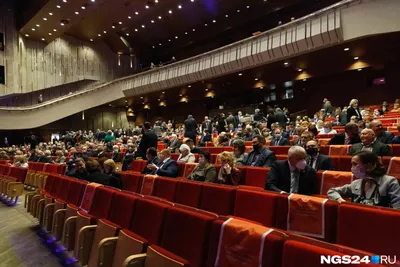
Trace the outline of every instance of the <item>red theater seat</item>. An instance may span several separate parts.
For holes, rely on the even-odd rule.
[[[132,193],[123,192],[119,192],[114,195],[111,205],[110,211],[109,213],[108,220],[117,225],[123,228],[129,228],[131,225],[132,219],[135,213],[135,207],[136,201],[140,198]]]
[[[193,170],[197,165],[197,163],[187,163],[185,166],[185,171],[183,177],[186,178],[191,174]]]
[[[275,227],[276,223],[277,208],[278,198],[278,193],[263,191],[256,191],[244,189],[238,189],[236,192],[236,197],[234,211],[233,215],[235,216],[244,218],[252,221],[257,222],[265,226],[271,227]],[[257,205],[254,203],[263,203]]]
[[[137,172],[141,173],[145,166],[146,162],[145,160],[134,160],[132,163],[131,167],[131,171],[136,172]]]
[[[246,173],[245,181],[245,185],[261,187],[262,188],[264,188],[266,179],[267,179],[267,175],[270,169],[271,168],[253,167],[248,167]]]
[[[212,164],[216,164],[217,160],[218,154],[211,154],[210,159],[210,163]]]
[[[176,188],[178,183],[178,179],[172,178],[168,178],[158,177],[155,181],[154,189],[152,195],[155,196],[165,199],[172,202],[174,201],[175,197]]]
[[[398,244],[398,240],[400,239],[400,227],[396,227],[400,224],[400,211],[387,208],[373,207],[357,204],[343,203],[339,205],[337,232],[337,244],[339,244],[363,250],[380,255],[390,255],[397,256],[398,260],[400,257],[400,252]],[[372,232],[372,234],[367,234]]]
[[[176,190],[175,198],[174,202],[192,207],[198,207],[199,205],[202,189],[204,183],[202,182],[197,182],[181,180],[178,183]]]
[[[322,195],[327,195],[328,190],[331,188],[335,187],[339,187],[347,184],[351,184],[354,178],[351,172],[335,171],[318,171],[317,174],[317,187],[319,190],[319,194]]]
[[[178,166],[178,177],[182,177],[184,176],[185,168],[186,163],[184,162],[177,162]]]
[[[400,145],[393,144],[391,148],[392,154],[394,156],[400,157]]]
[[[206,257],[208,250],[209,236],[212,222],[216,219],[214,216],[203,214],[180,208],[172,207],[168,209],[165,220],[160,246],[172,253],[186,260],[190,265],[190,267],[199,267],[204,266]]]
[[[241,185],[245,185],[246,175],[248,167],[246,166],[237,166],[236,168],[240,171],[239,174],[239,183],[237,184]]]
[[[339,166],[337,170],[340,171],[351,171],[351,169],[352,163],[351,165],[352,156],[340,156],[339,159]]]
[[[58,172],[59,165],[57,164],[45,164],[43,170],[44,172],[56,174],[58,173],[57,170]]]
[[[201,209],[219,214],[220,215],[229,215],[233,214],[235,199],[236,187],[230,186],[214,185],[208,184],[204,184],[201,195],[199,207]]]
[[[171,154],[171,159],[175,160],[176,162],[178,159],[180,154],[174,153]]]
[[[269,149],[274,152],[276,153],[274,154],[279,154],[281,155],[286,154],[287,156],[288,152],[289,148],[290,150],[290,146],[270,146]]]
[[[120,172],[121,177],[122,189],[128,191],[135,192],[139,192],[139,190],[141,187],[143,179],[143,175],[139,173],[135,172]]]

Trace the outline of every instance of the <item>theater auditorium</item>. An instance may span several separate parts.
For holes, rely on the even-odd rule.
[[[400,16],[400,0],[57,0],[0,0],[0,267],[312,267],[332,265],[347,266],[400,266]]]

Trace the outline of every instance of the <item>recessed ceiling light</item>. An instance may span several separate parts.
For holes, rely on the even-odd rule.
[[[142,99],[143,99],[143,97],[139,97]]]
[[[66,1],[68,0],[63,0],[64,3],[68,2]]]
[[[194,0],[191,0],[191,2],[194,2]]]
[[[186,35],[189,33],[185,32],[185,36]]]
[[[109,106],[112,106],[110,103]]]
[[[104,30],[103,32],[106,34],[108,32]]]
[[[178,95],[181,97],[182,97],[182,94]]]
[[[62,7],[58,5],[55,7],[60,8]]]
[[[91,2],[95,2],[95,0],[91,0]]]
[[[195,32],[197,30],[194,29],[191,31]]]
[[[151,20],[151,23],[154,23],[154,20]]]
[[[98,34],[99,37],[101,37],[101,34]]]
[[[29,34],[25,34],[26,37],[29,37]]]
[[[51,36],[53,34],[51,33],[47,33]]]
[[[113,24],[112,27],[114,30],[116,28]]]
[[[123,22],[119,22],[120,26],[122,23]]]
[[[163,94],[165,94],[164,90],[162,93]]]
[[[230,16],[228,14],[224,16],[227,18]]]
[[[159,46],[163,45],[161,44],[163,43],[159,43]]]
[[[162,17],[160,16],[158,16],[158,19],[162,19]]]
[[[172,10],[169,10],[169,14],[172,14]]]
[[[139,31],[137,30],[139,29],[135,28],[135,32]]]
[[[262,85],[260,88],[261,89],[263,89]]]
[[[240,73],[237,75],[241,76],[244,74]]]
[[[349,51],[351,49],[347,48],[344,48],[344,51]]]
[[[52,16],[54,14],[50,12],[49,15]]]
[[[307,81],[307,79],[303,79],[303,82]]]
[[[143,28],[145,28],[145,25],[140,26]]]
[[[126,103],[129,101],[125,100]]]
[[[143,106],[145,103],[146,102],[142,102]]]
[[[161,99],[158,99],[158,101],[161,101]]]
[[[139,11],[138,13],[136,10],[135,15],[139,15]]]
[[[93,42],[93,39],[90,39],[91,42]]]
[[[181,9],[183,7],[180,5],[178,5],[178,9]]]
[[[362,71],[361,67],[360,69],[359,67],[358,71]]]
[[[79,12],[77,11],[74,13],[77,15],[79,15]]]
[[[158,3],[158,0],[155,0],[155,3]]]
[[[216,23],[216,20],[213,20],[213,23]]]
[[[55,32],[58,30],[54,29],[52,30]]]
[[[40,27],[40,25],[38,24],[36,24],[36,27]]]
[[[41,38],[42,41],[45,41],[45,38]]]
[[[301,72],[302,70],[303,69],[299,68],[298,71]]]
[[[87,8],[85,6],[81,6],[81,9],[85,10],[83,9]]]
[[[188,85],[188,88],[191,88],[191,85]]]
[[[167,40],[170,42],[171,42],[171,39]]]
[[[248,9],[251,7],[249,5],[245,7]]]
[[[61,27],[62,26],[66,25],[64,23],[60,23]]]
[[[258,81],[260,79],[256,78],[255,77],[255,81]]]
[[[205,91],[208,91],[208,88],[206,88]]]
[[[238,14],[240,11],[241,10],[237,10]]]
[[[149,9],[149,6],[147,5],[144,7],[147,9]]]
[[[152,46],[153,50],[155,47],[156,46]]]
[[[126,36],[129,36],[129,33],[126,33]]]
[[[44,17],[43,20],[47,21],[47,18]]]
[[[205,24],[206,28],[208,25],[209,24]]]
[[[175,39],[178,39],[178,36],[175,36]]]
[[[128,108],[128,106],[125,107]]]
[[[284,62],[284,64],[286,67],[289,63],[288,62]]]
[[[32,28],[32,31],[35,31],[35,28]]]
[[[360,58],[358,57],[354,57],[354,60],[358,60]]]
[[[129,16],[128,15],[128,19],[131,19],[133,17]]]

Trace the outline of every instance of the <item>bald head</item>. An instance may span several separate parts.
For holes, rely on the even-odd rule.
[[[374,132],[377,137],[381,136],[382,134],[383,136],[384,131],[385,131],[382,125],[382,122],[379,120],[373,120],[370,124],[371,128]]]
[[[370,145],[375,139],[375,134],[373,130],[371,129],[365,129],[363,130],[362,131],[360,136],[361,140],[361,141],[363,145]]]

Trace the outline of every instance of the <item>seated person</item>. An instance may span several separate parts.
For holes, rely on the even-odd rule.
[[[233,143],[233,154],[234,162],[235,166],[245,166],[245,162],[248,155],[249,154],[245,153],[246,148],[245,143],[242,139],[235,139]]]
[[[270,146],[290,146],[289,139],[288,139],[282,136],[282,132],[281,128],[275,128],[274,133],[274,135],[272,139],[271,138]]]
[[[27,168],[29,167],[27,161],[26,157],[22,155],[16,155],[14,158],[14,163],[11,165],[12,167]]]
[[[354,176],[358,178],[351,183],[343,186],[329,189],[328,193],[328,198],[332,200],[336,200],[340,202],[345,202],[344,198],[351,198],[352,202],[376,206],[389,207],[397,209],[400,209],[400,187],[396,178],[386,175],[386,171],[382,164],[381,159],[374,153],[367,151],[361,151],[352,158],[352,166],[351,170]]]
[[[394,103],[393,110],[392,108],[391,112],[400,112],[400,104],[398,103]]]
[[[376,138],[376,140],[384,144],[391,144],[394,137],[393,133],[385,131],[385,130],[382,125],[382,122],[378,120],[373,120],[370,124],[371,127],[375,134]]]
[[[0,160],[9,160],[10,159],[9,156],[8,156],[6,151],[0,151]],[[32,161],[31,159],[30,161]]]
[[[316,172],[314,169],[307,165],[306,158],[307,154],[304,148],[299,146],[292,146],[288,152],[288,160],[280,160],[275,162],[268,173],[265,185],[265,190],[269,190],[278,192],[293,193],[308,195],[317,194],[317,177]]]
[[[113,147],[112,156],[111,154],[111,159],[115,162],[121,162],[121,157],[119,147],[118,145],[114,145]]]
[[[399,133],[399,135],[393,138],[392,143],[393,144],[400,144],[400,122],[397,127],[397,129]]]
[[[94,160],[89,160],[86,162],[86,166],[87,174],[83,179],[89,182],[97,183],[100,184],[108,186],[112,186],[118,183],[115,180],[116,178],[105,173],[102,173],[100,169],[100,165],[98,161]]]
[[[390,150],[388,146],[376,140],[374,131],[371,129],[364,129],[361,133],[361,143],[353,144],[349,152],[349,155],[353,156],[359,152],[362,151],[369,151],[379,156],[387,156],[390,154]]]
[[[361,141],[359,135],[359,127],[357,123],[354,123],[350,122],[345,125],[345,132],[336,134],[329,142],[328,144],[331,145],[348,145],[358,143]]]
[[[217,175],[215,166],[211,164],[210,163],[210,153],[207,151],[200,151],[199,154],[199,162],[187,178],[188,180],[201,181],[211,182],[215,180]]]
[[[157,165],[153,163],[147,165],[147,168],[152,170],[152,175],[157,175],[166,177],[170,177],[174,178],[178,176],[178,163],[170,158],[171,154],[170,150],[166,149],[164,149],[159,153],[159,157],[160,161]]]
[[[78,179],[84,179],[88,174],[87,170],[86,169],[86,165],[85,161],[81,158],[78,158],[69,162],[68,163],[67,175]]]
[[[56,153],[57,158],[56,159],[54,162],[57,164],[64,164],[66,159],[62,151],[61,150],[57,150]]]
[[[122,171],[126,171],[131,169],[131,166],[133,161],[135,157],[135,146],[133,144],[129,144],[131,145],[128,145],[128,149],[123,159],[122,163],[123,163],[122,167]]]
[[[305,148],[306,145],[308,141],[310,141],[314,139],[314,134],[308,131],[304,131],[301,135],[299,139],[293,140],[293,144]]]
[[[98,155],[94,156],[100,158],[105,157],[105,150],[103,146],[101,145],[100,144],[97,148],[97,154]]]
[[[310,124],[307,131],[312,133],[312,138],[316,137],[315,136],[319,134],[319,132],[314,124]],[[305,147],[306,143],[305,142],[303,147]]]
[[[217,147],[221,147],[228,146],[229,142],[229,138],[227,136],[225,132],[221,132],[218,136],[215,142],[214,141],[214,146]]]
[[[204,130],[199,141],[199,142],[200,147],[205,147],[207,142],[211,142],[211,135],[208,131]]]
[[[266,143],[265,138],[259,135],[255,135],[252,140],[253,148],[249,153],[244,163],[247,166],[266,167],[270,167],[275,160],[276,160],[275,153],[270,150],[266,147]]]
[[[171,136],[172,138],[170,142],[170,146],[166,149],[168,149],[172,152],[170,153],[175,153],[178,148],[179,150],[179,148],[181,144],[179,139],[176,134],[172,134]]]
[[[319,133],[322,134],[337,134],[337,131],[333,129],[332,124],[329,122],[324,122],[323,127]]]
[[[38,161],[38,162],[47,163],[52,163],[54,162],[51,156],[51,151],[49,150],[44,151],[46,152],[42,152],[40,153],[40,157]]]
[[[115,162],[111,159],[108,159],[103,162],[103,166],[102,171],[103,173],[108,175],[111,176],[110,185],[110,186],[122,189],[121,184],[121,177],[119,173],[118,173],[116,169],[117,167]]]
[[[316,140],[312,140],[308,142],[307,141],[306,150],[307,154],[307,158],[306,160],[308,165],[312,168],[317,171],[320,170],[332,170],[332,163],[330,158],[320,152],[320,148]]]
[[[186,139],[185,144],[189,146],[190,150],[191,153],[196,154],[200,153],[201,149],[198,147],[194,145],[194,141],[191,139]]]
[[[179,149],[180,153],[178,160],[177,160],[178,162],[193,163],[195,162],[195,158],[194,154],[191,153],[190,150],[189,146],[185,144],[182,144]]]
[[[141,173],[144,174],[150,174],[154,171],[151,169],[147,168],[147,166],[153,164],[157,165],[160,163],[160,159],[157,156],[157,149],[153,147],[151,147],[147,149],[146,154],[147,162],[145,167]]]
[[[217,175],[215,180],[211,181],[214,183],[224,184],[237,186],[239,184],[240,180],[240,170],[236,168],[235,169],[234,161],[232,153],[228,152],[222,152],[222,153],[218,155],[219,159],[221,162],[221,167]]]

